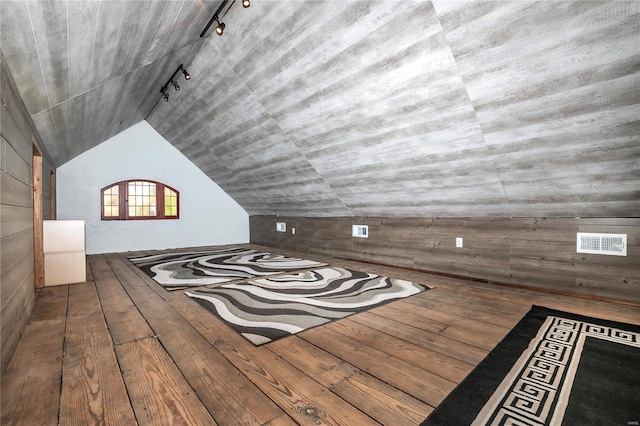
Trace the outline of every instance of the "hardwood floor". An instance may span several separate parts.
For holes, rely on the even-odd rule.
[[[530,309],[532,304],[640,325],[640,307],[571,297],[433,276],[411,271],[318,257],[321,261],[434,286],[432,290],[276,341],[257,348],[181,292],[167,292],[125,259],[130,253],[88,256],[88,282],[40,289],[33,313],[16,352],[1,380],[2,424],[67,425],[101,424],[114,425],[148,424],[239,425],[329,424],[360,425],[372,424],[401,425],[419,424]],[[297,254],[267,247],[246,245],[277,253]]]

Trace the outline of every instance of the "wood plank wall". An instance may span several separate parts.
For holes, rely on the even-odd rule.
[[[50,178],[53,168],[51,160],[42,145],[34,124],[18,92],[2,52],[0,50],[0,97],[2,104],[0,108],[0,143],[0,299],[0,321],[2,325],[0,333],[0,364],[3,372],[11,357],[32,310],[35,298],[33,239],[33,181],[32,164],[33,158],[33,142],[37,145],[43,159],[43,179],[42,216],[45,220],[51,217],[51,203]]]
[[[485,281],[525,286],[565,293],[635,302],[640,301],[640,218],[407,218],[351,217],[315,218],[307,217],[250,216],[251,243],[298,251],[311,254],[325,254],[338,257],[461,276]],[[628,240],[628,257],[576,253],[576,232],[626,233]],[[351,236],[352,224],[369,225],[369,238],[355,238]],[[287,233],[276,232],[276,222],[287,222]],[[455,248],[455,237],[463,237],[463,248]]]

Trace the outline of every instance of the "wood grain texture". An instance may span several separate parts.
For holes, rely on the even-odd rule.
[[[44,254],[43,231],[43,206],[42,157],[34,153],[32,164],[33,166],[33,244],[34,264],[34,279],[36,288],[43,287],[45,283],[44,270]]]
[[[382,424],[387,425],[398,424],[419,424],[433,411],[432,407],[413,398],[393,387],[377,379],[366,373],[359,373],[332,387],[332,391],[361,409]]]
[[[136,305],[158,337],[182,373],[187,379],[200,399],[217,422],[231,424],[238,422],[249,424],[263,423],[281,415],[281,410],[258,389],[213,347],[186,321],[159,296],[155,293],[118,257],[114,255],[106,256],[111,268],[116,274],[131,299]]]
[[[52,163],[41,143],[35,126],[23,102],[2,51],[0,50],[0,229],[0,285],[2,326],[0,343],[1,351],[0,371],[5,369],[16,347],[34,306],[35,296],[34,251],[34,213],[32,161],[34,143],[43,154],[42,161],[47,168],[52,168]],[[47,209],[39,209],[38,214],[41,219],[48,216]],[[5,9],[3,3],[0,8]]]
[[[2,424],[84,424],[92,412],[91,424],[120,415],[123,405],[103,404],[85,405],[93,395],[94,400],[123,393],[124,385],[102,388],[105,378],[124,383],[133,418],[127,417],[128,424],[214,424],[254,424],[277,425],[306,424],[419,424],[448,390],[460,382],[471,369],[534,304],[575,313],[637,324],[640,320],[640,307],[538,292],[452,278],[374,264],[341,260],[322,255],[313,256],[330,264],[431,285],[434,289],[257,348],[182,292],[167,292],[124,258],[131,253],[89,256],[88,265],[96,279],[127,292],[97,292],[92,283],[51,287],[42,290],[31,323],[17,353],[2,381]],[[123,308],[135,307],[147,323],[158,328],[158,338],[146,337],[109,346],[103,343],[117,337],[117,327],[126,328],[125,317],[106,326],[105,318],[120,302]],[[69,385],[78,389],[93,389],[92,393],[69,404]],[[305,258],[305,253],[278,249],[278,253]],[[230,377],[216,372],[224,367],[236,372]],[[63,341],[74,347],[64,354]],[[268,246],[245,245],[262,251]],[[628,220],[618,220],[616,225],[628,225]],[[42,311],[39,306],[56,307]],[[60,383],[64,397],[60,401]]]
[[[500,3],[432,1],[372,2],[257,1],[247,10],[236,4],[224,16],[228,26],[223,37],[197,37],[220,1],[158,1],[49,2],[19,0],[2,2],[2,13],[13,18],[2,22],[3,49],[16,72],[16,83],[57,167],[144,118],[251,214],[316,216],[463,217],[476,216],[557,217],[637,217],[639,209],[640,149],[637,142],[640,86],[640,8],[634,0]],[[179,64],[184,63],[195,78],[182,84],[182,92],[170,92],[170,103],[158,102],[160,88]]]
[[[191,388],[176,366],[166,353],[156,338],[146,338],[118,345],[116,349],[119,363],[122,373],[136,417],[138,424],[145,425],[188,424],[215,425],[216,423]]]
[[[526,286],[551,291],[638,302],[640,297],[634,289],[640,283],[637,272],[640,267],[640,220],[636,218],[603,218],[595,219],[567,218],[423,218],[343,217],[331,218],[250,216],[251,243],[315,254],[319,254],[454,275],[493,282]],[[628,255],[624,257],[576,253],[576,232],[600,232],[626,234],[628,239]],[[369,225],[369,238],[352,238],[351,224]],[[287,222],[287,229],[296,227],[296,234],[275,232],[275,222]],[[455,248],[456,237],[463,237],[463,248]]]
[[[105,259],[101,258],[92,259],[89,269],[101,301],[103,312],[110,331],[111,337],[115,345],[119,345],[125,343],[155,336],[155,334],[130,298],[120,282],[109,267]]]
[[[126,388],[121,374],[107,326],[100,305],[94,283],[88,282],[69,286],[69,300],[65,338],[61,395],[60,396],[60,424],[102,424],[129,425],[133,423],[135,418]]]
[[[199,1],[130,1],[122,0],[98,2],[47,2],[21,0],[2,2],[2,14],[14,18],[2,20],[3,50],[15,70],[16,81],[24,97],[26,105],[49,149],[56,167],[145,118],[160,97],[159,89],[181,63],[189,64],[202,43],[198,34],[220,3],[216,0]]]
[[[42,289],[22,338],[12,360],[3,372],[1,381],[2,387],[1,400],[2,424],[57,425],[60,402],[60,389],[62,378],[62,358],[67,308],[68,286],[58,286]]]

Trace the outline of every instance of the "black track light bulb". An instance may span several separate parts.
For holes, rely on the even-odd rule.
[[[216,34],[220,36],[222,36],[225,28],[225,24],[223,23],[219,23],[215,30]]]
[[[242,0],[242,4],[243,8],[249,8],[250,6],[250,0]]]
[[[166,102],[170,101],[169,100],[169,93],[166,93],[165,91],[163,99]]]
[[[190,80],[191,77],[189,73],[184,69],[182,71],[184,75],[185,79],[186,80]]]
[[[179,91],[180,89],[180,87],[176,81],[172,81],[171,83],[173,84],[175,91]]]

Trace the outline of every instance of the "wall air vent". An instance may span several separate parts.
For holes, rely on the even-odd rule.
[[[577,234],[577,253],[584,253],[621,256],[627,256],[627,234],[614,234],[592,233],[578,233]]]
[[[368,238],[368,225],[352,225],[352,236],[355,237]]]
[[[286,232],[286,223],[284,222],[277,222],[276,225],[276,231],[279,232]]]

